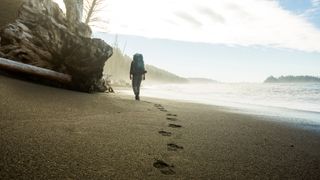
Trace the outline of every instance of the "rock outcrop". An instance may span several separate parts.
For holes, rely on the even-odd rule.
[[[268,77],[264,82],[265,83],[320,83],[320,77],[308,76],[295,76],[289,75],[291,76],[281,76],[278,78],[276,78],[272,76]]]
[[[69,88],[88,92],[97,91],[103,91],[107,89],[102,78],[104,65],[107,59],[112,56],[113,51],[111,47],[102,40],[98,39],[92,39],[90,27],[79,21],[74,21],[68,20],[58,5],[50,0],[26,0],[20,8],[18,17],[15,22],[7,25],[0,32],[0,57],[2,57],[16,61],[21,62],[67,74],[72,75],[72,83]],[[76,19],[78,15],[69,15],[71,17]]]

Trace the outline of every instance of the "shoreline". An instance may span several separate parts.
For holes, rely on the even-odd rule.
[[[0,178],[19,179],[23,178],[32,179],[166,179],[213,179],[222,178],[255,179],[287,178],[300,179],[317,179],[320,175],[320,149],[319,134],[292,126],[287,123],[269,121],[266,117],[227,112],[223,107],[142,97],[142,102],[135,101],[130,96],[103,93],[95,94],[87,94],[44,86],[0,76],[0,96],[1,100],[0,119],[0,153],[4,155],[0,157]]]
[[[257,109],[261,110],[269,108],[272,109],[282,108],[282,110],[290,109],[294,110],[303,111],[320,112],[320,105],[317,100],[320,98],[316,92],[320,90],[318,86],[314,86],[302,88],[299,84],[293,84],[289,86],[283,86],[267,85],[259,83],[248,84],[248,83],[227,83],[223,84],[191,84],[187,85],[179,84],[169,84],[149,86],[144,86],[144,94],[151,97],[159,97],[169,99],[188,100],[194,102],[231,107],[237,107],[251,109]]]
[[[181,103],[186,103],[204,105],[211,106],[214,108],[218,108],[226,112],[246,115],[250,115],[260,117],[260,116],[270,120],[267,121],[281,122],[291,124],[297,126],[303,126],[308,125],[309,127],[314,126],[314,128],[310,128],[314,131],[320,134],[320,112],[315,111],[311,111],[299,109],[294,109],[285,107],[267,106],[253,104],[249,104],[237,103],[239,105],[235,106],[224,104],[224,105],[217,103],[218,104],[201,102],[196,100],[192,100],[172,99],[160,97],[152,96],[147,96],[143,98],[162,100],[173,101]],[[116,88],[114,90],[119,92],[117,94],[130,97],[129,92],[131,92],[131,89],[126,87]],[[141,89],[142,93],[145,90]],[[133,97],[133,91],[132,94]]]

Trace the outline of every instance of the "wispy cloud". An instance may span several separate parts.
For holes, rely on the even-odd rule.
[[[206,16],[212,20],[214,22],[220,23],[224,23],[225,21],[225,19],[221,14],[217,13],[212,9],[205,7],[199,7],[198,9],[199,13],[200,13]]]
[[[299,16],[311,22],[320,22],[319,20],[320,16],[320,0],[310,0],[311,6],[303,11],[303,12],[299,14]]]
[[[108,0],[108,8],[101,16],[108,17],[109,23],[108,31],[112,33],[137,35],[154,38],[162,38],[185,41],[230,45],[251,46],[257,45],[278,48],[286,48],[310,52],[320,52],[320,30],[303,16],[291,12],[282,8],[277,0],[195,0],[163,0],[159,1],[141,0],[130,1],[128,0]],[[320,0],[311,0],[313,5],[313,9],[320,7]]]
[[[197,27],[202,26],[202,23],[199,21],[194,17],[192,15],[185,12],[182,12],[181,11],[173,13],[180,18],[184,20],[189,23],[190,23],[195,26]]]
[[[313,15],[315,13],[320,10],[320,0],[310,0],[311,2],[311,7],[305,10],[302,14],[302,16],[308,17]]]
[[[311,0],[313,6],[315,7],[320,6],[320,0]]]

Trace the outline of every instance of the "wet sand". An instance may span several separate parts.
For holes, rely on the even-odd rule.
[[[318,179],[320,175],[320,135],[288,124],[271,121],[266,117],[261,116],[245,115],[227,112],[221,107],[147,98],[142,98],[142,102],[134,101],[132,97],[119,94],[88,94],[53,88],[0,76],[0,179],[219,179]]]

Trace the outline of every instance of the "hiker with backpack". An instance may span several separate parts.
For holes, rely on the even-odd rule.
[[[132,80],[132,87],[135,95],[135,99],[138,100],[140,100],[139,93],[140,95],[140,89],[141,81],[144,80],[145,80],[145,73],[148,71],[146,71],[144,66],[143,55],[138,53],[135,53],[133,57],[133,61],[131,62],[130,73],[130,80]]]

